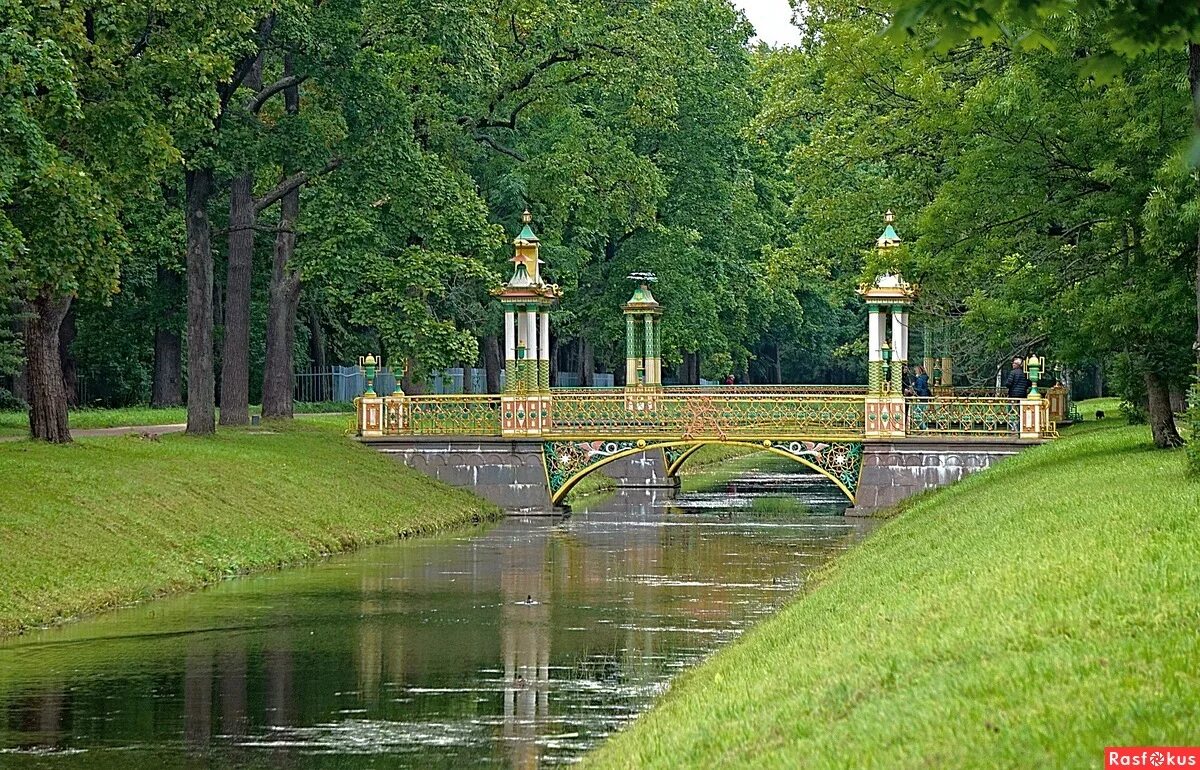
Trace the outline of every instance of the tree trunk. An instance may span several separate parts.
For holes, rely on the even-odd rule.
[[[154,362],[151,403],[155,407],[174,407],[182,404],[181,376],[182,344],[179,332],[173,328],[169,319],[174,313],[162,312],[159,316],[155,330],[154,343]],[[157,282],[158,294],[173,304],[175,295],[178,290],[179,278],[175,272],[160,266],[157,271]]]
[[[161,327],[155,330],[154,347],[154,365],[151,404],[154,407],[174,407],[182,404],[181,374],[182,356],[182,342],[179,334],[172,330]]]
[[[1104,393],[1104,373],[1102,364],[1096,364],[1093,374],[1093,381],[1092,385],[1094,390],[1093,397],[1098,398],[1103,397]]]
[[[1184,442],[1177,430],[1171,406],[1169,388],[1165,379],[1157,372],[1147,371],[1144,375],[1147,392],[1147,416],[1151,429],[1155,445],[1160,448],[1169,448],[1181,446]]]
[[[60,364],[63,380],[63,386],[64,394],[68,407],[75,407],[79,405],[77,364],[71,348],[77,336],[76,319],[73,303],[69,308],[59,328],[58,336]]]
[[[1169,389],[1169,394],[1170,406],[1174,414],[1181,414],[1187,410],[1187,392],[1182,387],[1172,384]]]
[[[504,363],[501,359],[501,355],[499,338],[495,335],[488,335],[483,338],[482,343],[487,393],[494,394],[501,392],[500,374],[503,369]]]
[[[57,443],[69,443],[71,439],[68,426],[68,406],[61,367],[59,334],[62,323],[71,305],[71,297],[49,298],[41,296],[29,304],[25,330],[25,350],[27,359],[29,416],[30,431],[32,438]]]
[[[462,394],[467,395],[473,395],[474,389],[472,379],[472,362],[464,360],[460,364],[463,373],[462,382]]]
[[[318,376],[315,378],[315,398],[321,402],[329,401],[330,395],[325,375],[327,366],[325,337],[318,308],[310,295],[308,304],[309,340],[309,350],[314,369]]]
[[[557,335],[553,335],[549,365],[549,384],[552,389],[558,386],[558,378],[560,351],[560,339]]]
[[[694,352],[688,352],[684,354],[684,368],[685,380],[680,384],[687,385],[700,385],[699,370],[699,354]]]
[[[294,363],[294,341],[296,317],[301,289],[300,272],[289,268],[296,241],[295,225],[299,215],[300,188],[296,187],[285,194],[280,201],[280,213],[273,256],[268,309],[265,368],[263,382],[263,417],[271,419],[292,419],[293,413]],[[289,114],[299,113],[299,86],[284,88],[285,111]],[[289,55],[285,60],[284,76],[293,75],[293,63]],[[284,178],[293,170],[284,166]]]
[[[579,354],[578,358],[579,366],[579,387],[592,387],[594,383],[594,373],[595,369],[594,350],[592,343],[585,339],[581,338],[578,340],[579,350]]]
[[[783,384],[782,369],[781,344],[777,340],[774,347],[775,358],[774,362],[775,382],[776,386]]]
[[[252,172],[244,171],[232,180],[230,204],[230,229],[228,243],[228,260],[225,301],[223,350],[221,376],[220,425],[244,425],[249,423],[249,362],[251,283],[253,260],[255,205],[252,194],[254,177]]]
[[[284,195],[280,203],[281,208],[274,251],[269,296],[266,343],[266,358],[263,381],[263,417],[269,419],[291,419],[293,415],[294,355],[295,327],[302,282],[298,272],[289,268],[290,259],[295,247],[295,223],[299,213],[299,188]]]
[[[420,395],[425,394],[427,389],[425,384],[417,381],[413,376],[414,367],[412,359],[404,359],[403,368],[398,380],[401,388],[406,395]]]
[[[211,248],[210,224],[207,213],[207,203],[213,192],[213,172],[211,168],[186,171],[187,291],[187,433],[193,435],[212,435],[215,431],[213,324],[213,258]]]

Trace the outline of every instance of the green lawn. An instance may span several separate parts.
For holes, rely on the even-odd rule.
[[[1195,745],[1200,712],[1200,486],[1182,480],[1183,453],[1154,451],[1146,427],[1125,427],[1119,415],[1073,428],[1058,443],[1042,446],[907,507],[862,545],[826,567],[808,592],[698,668],[679,677],[659,705],[588,758],[590,767],[1030,767],[1100,767],[1106,745]]]
[[[136,406],[110,409],[88,408],[70,410],[69,421],[71,429],[84,429],[181,424],[186,422],[186,409],[182,407],[154,408],[147,406]],[[26,411],[0,411],[0,436],[26,435],[28,431],[28,416]],[[344,413],[353,411],[353,405],[342,403],[315,404],[297,403],[295,407],[296,414],[324,413]],[[258,414],[262,408],[252,405],[251,414]]]
[[[230,575],[297,562],[375,542],[457,526],[497,515],[494,507],[466,493],[448,489],[343,436],[349,421],[342,415],[302,419],[289,426],[221,430],[215,438],[201,439],[169,434],[155,441],[134,436],[81,439],[65,447],[25,441],[0,445],[0,634],[177,590],[193,588]]]
[[[702,447],[687,459],[680,470],[680,474],[685,476],[706,473],[714,466],[723,465],[733,460],[737,460],[763,451],[762,449],[736,445],[709,444]]]

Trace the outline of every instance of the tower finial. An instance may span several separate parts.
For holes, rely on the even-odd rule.
[[[522,215],[522,223],[526,225],[531,224],[532,220],[532,215],[529,209],[526,207]]]
[[[888,209],[884,215],[886,227],[884,231],[876,241],[878,249],[889,249],[899,245],[901,243],[901,239],[893,227],[895,216],[892,210]]]

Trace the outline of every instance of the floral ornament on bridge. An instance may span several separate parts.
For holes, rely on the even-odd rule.
[[[552,497],[569,481],[585,469],[621,453],[635,450],[646,447],[646,442],[598,440],[579,442],[546,442],[543,446],[546,469]]]
[[[856,494],[863,463],[863,444],[859,442],[844,442],[828,443],[786,439],[773,442],[764,442],[764,445],[769,446],[775,450],[804,460],[828,474],[843,485],[852,494]]]

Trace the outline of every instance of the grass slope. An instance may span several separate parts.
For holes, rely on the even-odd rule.
[[[346,419],[334,416],[263,429],[222,429],[216,438],[200,439],[172,434],[153,441],[132,436],[83,439],[65,447],[25,441],[0,445],[0,634],[177,590],[197,587],[229,575],[292,563],[370,543],[457,526],[496,514],[490,505],[466,493],[449,489],[343,437]]]
[[[1151,450],[1145,427],[1126,427],[1111,418],[1079,427],[1059,442],[1035,449],[908,507],[860,547],[837,560],[820,575],[816,587],[674,684],[658,706],[589,758],[589,767],[713,767],[739,765],[775,767],[1098,767],[1105,745],[1194,745],[1200,701],[1200,487],[1182,480],[1182,453]]]
[[[133,406],[117,408],[83,408],[73,409],[68,413],[70,429],[91,429],[119,427],[182,424],[186,422],[186,407],[165,407]],[[0,436],[25,436],[29,434],[28,412],[23,411],[0,411]],[[297,414],[332,412],[341,413],[354,411],[354,404],[337,402],[319,403],[297,403],[293,407]],[[258,406],[251,406],[250,414],[258,414],[262,408]]]

